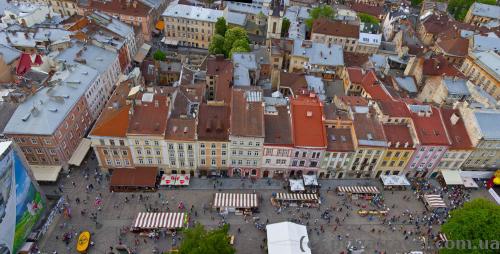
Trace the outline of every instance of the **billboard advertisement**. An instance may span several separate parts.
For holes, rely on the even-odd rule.
[[[0,240],[0,254],[14,254],[20,249],[31,232],[32,228],[35,226],[42,216],[46,207],[46,202],[39,189],[29,170],[29,166],[23,156],[11,141],[0,142]]]

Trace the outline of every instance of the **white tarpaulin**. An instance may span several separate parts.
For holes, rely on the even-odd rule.
[[[318,195],[316,194],[312,194],[292,193],[276,193],[276,200],[291,201],[303,201],[314,200],[318,200]]]
[[[377,187],[373,186],[340,186],[336,189],[340,192],[350,193],[357,194],[379,194],[380,192]]]
[[[425,194],[424,197],[424,199],[429,208],[445,208],[447,207],[444,201],[440,196],[441,195],[429,194]]]
[[[480,179],[487,179],[491,178],[494,174],[494,171],[460,171],[460,176],[464,177],[468,177]]]
[[[463,185],[467,188],[478,188],[478,187],[477,183],[472,179],[474,178],[466,177],[462,177],[463,183]]]
[[[307,186],[317,186],[319,185],[317,180],[317,176],[315,175],[303,175],[304,184]]]
[[[282,222],[266,225],[268,248],[268,254],[310,254],[312,249],[308,246],[309,240],[306,226],[289,222]]]
[[[302,179],[289,179],[289,182],[291,191],[304,191],[305,189],[304,184]]]
[[[60,171],[61,171],[62,167],[59,165],[54,166],[40,165],[30,165],[31,168],[35,179],[38,181],[51,182],[56,182]]]
[[[68,164],[78,166],[80,166],[82,162],[85,157],[91,146],[91,140],[83,137],[78,146],[74,152],[72,156],[68,162]]]
[[[140,212],[137,216],[134,222],[133,228],[146,229],[161,229],[163,228],[168,229],[172,229],[181,228],[184,226],[185,218],[185,213],[178,213],[156,212],[157,213],[151,212]]]
[[[396,175],[381,175],[380,177],[385,187],[386,186],[410,186],[410,183],[404,175],[400,176]]]
[[[490,188],[488,191],[490,194],[494,199],[497,203],[499,206],[500,204],[500,197],[497,192],[496,192],[494,188]]]
[[[446,184],[449,185],[463,185],[463,183],[462,179],[460,175],[460,171],[456,170],[441,170],[441,173]]]
[[[257,194],[239,193],[215,193],[215,196],[213,206],[215,208],[253,208],[258,206],[257,199]]]

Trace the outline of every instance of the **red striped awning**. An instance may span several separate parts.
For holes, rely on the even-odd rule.
[[[253,208],[258,206],[257,199],[257,194],[235,193],[215,193],[215,197],[213,205],[214,208],[225,208],[223,207],[232,208]]]
[[[291,193],[276,193],[276,200],[291,201],[299,201],[314,200],[318,200],[318,195],[316,194],[311,194]]]
[[[133,228],[150,229],[172,229],[181,228],[184,226],[185,218],[185,213],[176,213],[156,212],[158,213],[150,212],[142,212],[137,215],[134,223]]]
[[[373,186],[340,186],[338,187],[337,188],[338,192],[352,193],[355,194],[379,194],[380,192],[377,187]]]

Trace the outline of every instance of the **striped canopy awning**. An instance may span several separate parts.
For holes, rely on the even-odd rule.
[[[441,195],[431,194],[427,194],[423,196],[427,205],[432,208],[445,208],[447,207],[444,201],[440,196]]]
[[[379,194],[380,192],[377,187],[373,186],[340,186],[336,189],[340,192],[350,193],[357,194]]]
[[[291,193],[276,193],[276,200],[291,201],[295,201],[314,200],[318,200],[318,195],[316,194],[311,194]]]
[[[171,229],[182,228],[185,224],[185,213],[178,213],[156,212],[142,212],[137,215],[134,223],[133,228],[150,229]]]
[[[235,193],[215,193],[215,199],[213,205],[214,208],[220,208],[224,207],[233,208],[253,208],[258,206],[257,199],[257,194]]]

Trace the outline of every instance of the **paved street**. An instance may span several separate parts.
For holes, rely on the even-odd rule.
[[[162,237],[156,241],[127,231],[120,239],[120,230],[124,227],[130,226],[136,215],[149,209],[164,211],[178,211],[178,202],[183,201],[187,208],[194,206],[191,216],[193,220],[211,228],[217,227],[222,218],[214,212],[208,211],[204,213],[202,208],[212,202],[214,193],[220,191],[236,192],[244,186],[239,192],[250,193],[254,190],[263,197],[259,207],[260,213],[255,215],[259,217],[261,223],[271,223],[289,220],[295,220],[308,225],[311,249],[315,253],[340,253],[345,250],[348,244],[365,247],[366,253],[372,253],[376,250],[391,253],[401,253],[408,251],[421,249],[421,240],[413,233],[405,240],[404,231],[417,232],[416,225],[402,222],[398,222],[391,225],[383,224],[381,218],[374,217],[371,221],[366,217],[361,217],[355,213],[360,206],[373,207],[369,202],[360,200],[348,201],[332,192],[327,193],[328,187],[334,188],[339,185],[362,185],[370,183],[380,187],[379,183],[372,180],[336,180],[320,181],[322,188],[321,192],[322,204],[320,209],[308,208],[286,208],[280,213],[269,203],[272,193],[282,189],[282,182],[261,180],[253,184],[248,180],[232,179],[224,179],[214,188],[215,180],[201,179],[193,179],[189,188],[173,189],[162,189],[155,193],[110,193],[107,188],[108,182],[105,178],[99,185],[92,176],[85,180],[83,169],[76,169],[69,176],[60,179],[59,185],[63,185],[63,196],[68,197],[71,208],[71,220],[59,214],[42,240],[40,245],[42,252],[76,253],[74,237],[67,246],[62,240],[62,235],[67,232],[78,233],[83,230],[89,230],[95,243],[89,253],[108,253],[111,247],[123,243],[141,253],[152,253],[154,248],[164,251],[175,247],[171,236]],[[264,246],[265,232],[257,230],[252,221],[244,221],[243,216],[229,215],[226,221],[231,224],[230,231],[236,236],[235,245],[238,253],[266,253],[260,246]],[[383,191],[386,206],[392,209],[387,217],[402,215],[405,210],[410,212],[415,216],[420,215],[425,209],[421,201],[417,200],[411,191]],[[327,209],[333,207],[334,211],[329,225],[327,220],[321,219],[321,214]],[[57,192],[57,186],[42,186],[49,193]],[[472,192],[472,197],[488,195],[484,190]],[[102,196],[101,210],[94,202],[97,196]],[[86,187],[91,182],[95,189],[86,194]],[[97,224],[90,217],[90,213],[97,213]],[[88,166],[93,169],[96,162],[91,161]],[[76,197],[82,200],[78,206],[75,201]],[[79,213],[86,208],[86,216]],[[409,200],[404,200],[402,196],[410,196]],[[139,201],[139,195],[143,195],[143,201]],[[89,170],[91,176],[96,171]],[[337,217],[339,221],[339,225],[334,221]],[[141,243],[136,246],[136,238]],[[176,239],[177,245],[182,237]],[[242,233],[236,233],[239,227]],[[437,233],[437,226],[432,230]],[[129,199],[127,203],[125,197]]]

